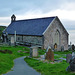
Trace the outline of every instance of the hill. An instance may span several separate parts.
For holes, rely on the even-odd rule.
[[[0,26],[0,37],[2,33],[2,31],[7,27],[5,26]]]

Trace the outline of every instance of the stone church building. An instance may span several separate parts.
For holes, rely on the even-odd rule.
[[[57,16],[53,17],[38,18],[34,19],[19,20],[16,20],[16,16],[14,15],[12,15],[11,18],[11,22],[9,26],[3,31],[3,35],[5,35],[8,37],[6,39],[5,36],[3,37],[7,40],[8,44],[9,42],[14,43],[14,40],[17,42],[26,44],[27,42],[27,44],[36,45],[40,46],[45,49],[49,46],[51,46],[51,48],[57,50],[61,51],[63,47],[64,50],[68,50],[68,35],[69,35],[68,33],[61,22]]]

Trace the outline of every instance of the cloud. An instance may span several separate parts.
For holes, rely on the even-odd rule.
[[[43,17],[58,16],[61,21],[65,27],[68,31],[70,35],[70,39],[73,39],[70,41],[75,42],[74,40],[75,34],[74,36],[75,30],[74,32],[75,28],[75,0],[0,0],[0,25],[6,25],[8,26],[10,24],[11,20],[10,18],[12,14],[15,14],[17,18],[17,20],[25,19],[38,18]]]
[[[69,45],[71,41],[72,44],[75,44],[75,30],[68,30],[69,34]]]
[[[0,25],[8,26],[10,22],[10,17],[0,17]]]
[[[53,16],[57,16],[62,20],[69,20],[74,21],[75,20],[75,16],[74,13],[75,15],[75,10],[71,11],[67,10],[55,9],[57,10],[50,11],[46,13],[44,13],[39,9],[37,10],[30,10],[23,14],[20,15],[24,17],[22,18],[26,17],[30,18],[34,18],[37,17],[35,18],[40,17],[46,17]]]
[[[16,13],[17,20],[26,19],[33,18],[46,17],[54,16],[58,16],[60,20],[67,24],[68,25],[72,25],[73,24],[74,25],[75,21],[74,23],[75,19],[75,15],[73,14],[75,14],[75,10],[69,11],[70,10],[66,10],[62,9],[64,10],[58,9],[52,11],[46,12],[48,13],[43,13],[40,9],[34,10],[33,11],[32,9],[28,11],[19,15],[20,14],[17,15]],[[5,23],[5,19],[8,20],[10,20],[6,18],[8,17],[0,17],[1,22],[3,19]],[[11,15],[10,16],[11,18]],[[66,21],[67,22],[65,22],[65,21]],[[69,22],[69,23],[68,24],[68,22]],[[72,22],[73,22],[73,23],[72,24]]]
[[[69,10],[72,11],[70,10],[75,10],[75,2],[74,1],[72,2],[65,2],[65,3],[61,5],[61,9]]]

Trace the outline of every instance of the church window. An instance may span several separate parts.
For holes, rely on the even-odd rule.
[[[20,40],[20,37],[18,37],[18,40]]]

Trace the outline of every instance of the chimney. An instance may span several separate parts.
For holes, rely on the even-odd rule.
[[[16,20],[16,16],[13,14],[11,17],[11,22],[14,22]]]

